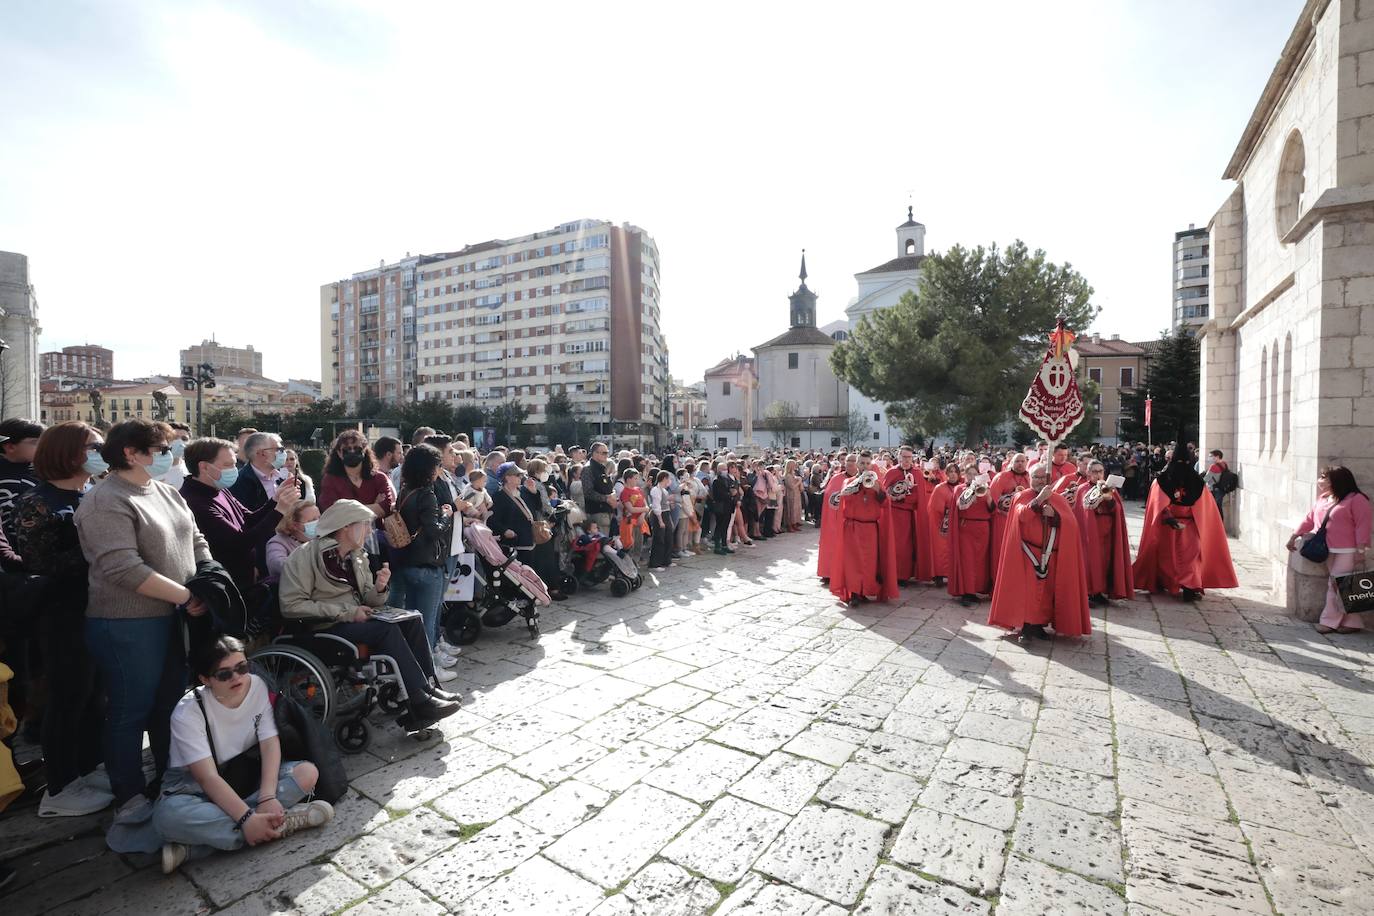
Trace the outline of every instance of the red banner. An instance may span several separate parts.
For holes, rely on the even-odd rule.
[[[1148,429],[1152,424],[1152,399],[1147,397],[1145,401],[1144,420],[1144,424]]]
[[[1085,410],[1076,378],[1076,355],[1071,348],[1076,335],[1065,328],[1062,318],[1050,336],[1050,344],[1040,368],[1020,408],[1019,416],[1052,445],[1063,440],[1084,417]]]

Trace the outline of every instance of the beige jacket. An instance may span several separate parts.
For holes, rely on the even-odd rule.
[[[338,542],[332,537],[325,536],[306,543],[293,552],[282,567],[279,588],[280,612],[285,619],[303,619],[312,621],[315,629],[324,629],[336,623],[351,621],[359,604],[377,608],[385,603],[386,592],[379,592],[375,587],[366,552],[360,549],[351,555],[355,576],[363,588],[361,600],[348,584],[336,581],[326,573],[322,556],[326,550],[336,547]]]

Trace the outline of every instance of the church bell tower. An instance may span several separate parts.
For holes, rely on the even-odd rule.
[[[908,220],[896,228],[898,243],[898,257],[911,256],[920,257],[924,256],[924,243],[925,227],[920,223],[914,220],[913,208],[908,206]]]
[[[801,260],[800,277],[801,283],[798,289],[789,297],[790,307],[790,328],[806,327],[816,328],[816,309],[817,295],[806,286],[807,274],[804,249]]]

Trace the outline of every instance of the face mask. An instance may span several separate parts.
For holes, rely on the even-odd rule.
[[[318,520],[313,520],[304,523],[303,526],[304,533],[307,539],[314,539],[317,535]]]
[[[174,460],[170,452],[165,453],[157,452],[153,454],[153,459],[152,463],[144,468],[149,477],[153,479],[159,479],[172,469]]]
[[[82,467],[83,471],[93,477],[99,476],[109,470],[109,465],[103,458],[99,452],[88,452],[86,459]]]
[[[550,476],[549,472],[541,472],[538,476],[538,480],[541,482],[547,482]]]
[[[236,467],[229,468],[220,470],[220,477],[212,483],[219,490],[227,490],[233,487],[237,481],[239,474],[239,469]]]
[[[345,465],[349,467],[356,467],[362,465],[364,456],[361,452],[346,451],[342,455],[342,460]]]
[[[173,440],[170,444],[172,449],[172,454],[174,459],[180,460],[183,456],[186,444],[184,440],[178,439]]]
[[[272,465],[274,469],[281,469],[286,463],[286,455],[285,451],[279,449],[276,453],[273,460]]]

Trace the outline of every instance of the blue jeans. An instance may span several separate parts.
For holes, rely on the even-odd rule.
[[[388,602],[393,606],[419,611],[423,616],[426,634],[432,649],[439,637],[440,607],[447,582],[445,570],[439,567],[417,566],[405,566],[396,572]],[[397,597],[396,590],[398,583],[401,587],[401,595]]]
[[[188,859],[200,858],[216,850],[234,850],[246,845],[242,832],[234,828],[234,820],[204,793],[188,769],[168,770],[164,793],[154,808],[153,823],[164,842],[185,844],[188,848]],[[292,777],[295,761],[281,763],[276,797],[284,809],[289,809],[307,797]],[[243,799],[251,807],[256,807],[258,795],[256,791]]]
[[[147,789],[142,764],[142,735],[147,732],[158,776],[166,770],[170,744],[170,715],[189,683],[178,616],[171,615],[157,618],[116,619],[86,618],[85,634],[89,651],[100,671],[107,695],[107,707],[104,731],[104,756],[116,808]]]

